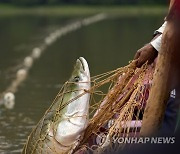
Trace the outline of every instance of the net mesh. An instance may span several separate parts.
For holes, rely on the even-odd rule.
[[[75,153],[89,153],[90,151],[98,153],[102,153],[106,148],[110,149],[114,151],[124,146],[122,144],[113,144],[113,146],[111,141],[113,137],[127,137],[138,136],[141,126],[142,118],[144,110],[149,94],[150,89],[152,85],[152,82],[154,70],[154,64],[151,65],[145,64],[140,68],[136,68],[136,61],[132,61],[130,64],[124,67],[116,69],[116,70],[99,75],[92,78],[92,87],[89,91],[91,94],[91,99],[90,114],[91,118],[88,125],[83,138]],[[102,92],[101,87],[106,86],[107,92]],[[95,99],[96,95],[101,96],[98,100]]]
[[[90,89],[79,89],[74,91],[81,91],[81,94],[66,102],[63,101],[64,95],[72,92],[72,90],[68,89],[67,86],[73,84],[73,82],[66,82],[56,97],[53,104],[50,107],[30,135],[24,149],[25,152],[33,153],[34,152],[42,153],[47,150],[43,147],[45,145],[54,152],[57,150],[53,147],[49,148],[48,146],[49,138],[48,132],[49,128],[46,123],[54,125],[58,121],[57,118],[63,117],[62,109],[75,100],[88,93],[92,94],[91,95],[90,102],[90,119],[87,127],[80,141],[77,146],[73,145],[70,149],[69,153],[82,154],[92,152],[98,153],[102,153],[107,150],[115,151],[124,146],[123,144],[114,144],[112,141],[113,138],[134,136],[138,136],[141,127],[142,117],[152,83],[152,81],[154,70],[154,65],[149,65],[146,63],[140,68],[136,68],[136,61],[131,61],[127,66],[119,68],[115,70],[98,75],[91,78],[91,85],[92,85]],[[55,110],[55,114],[50,115],[50,114]],[[60,103],[55,103],[61,99]],[[86,117],[88,115],[82,115]],[[48,119],[49,115],[51,119]],[[72,117],[76,119],[76,116]],[[37,151],[40,150],[41,152]]]

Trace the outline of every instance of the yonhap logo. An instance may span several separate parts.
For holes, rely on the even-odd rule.
[[[100,146],[107,146],[110,142],[116,144],[148,144],[146,143],[151,144],[174,144],[175,142],[175,137],[120,137],[114,136],[110,137],[109,135],[103,133],[99,133],[101,134],[97,135],[96,140],[96,144]]]
[[[175,137],[115,137],[114,135],[113,139],[113,143],[124,144],[144,144],[148,143],[153,144],[174,144],[175,142]]]
[[[103,133],[101,133],[97,135],[96,140],[97,145],[101,146],[106,140],[106,135]]]

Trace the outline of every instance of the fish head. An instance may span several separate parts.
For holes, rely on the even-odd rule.
[[[87,86],[87,88],[90,87],[90,73],[87,61],[82,57],[81,57],[79,58],[78,58],[74,67],[74,69],[72,73],[71,78],[69,80],[70,83],[75,86],[78,86],[79,89],[79,86],[86,88]]]

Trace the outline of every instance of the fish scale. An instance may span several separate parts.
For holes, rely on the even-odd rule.
[[[23,150],[22,154],[44,154],[48,153],[55,154],[59,154],[72,153],[73,150],[78,144],[83,135],[84,130],[86,129],[89,118],[88,116],[89,110],[89,100],[90,94],[84,91],[84,89],[89,90],[90,88],[90,76],[88,64],[84,58],[80,57],[77,61],[70,79],[65,85],[64,89],[62,94],[58,94],[54,102],[46,112],[35,128],[31,133]],[[68,128],[65,126],[70,126]]]

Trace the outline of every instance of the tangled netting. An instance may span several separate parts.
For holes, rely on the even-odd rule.
[[[109,149],[114,151],[124,146],[121,144],[112,144],[111,140],[115,137],[137,137],[139,134],[141,126],[143,114],[147,101],[152,83],[153,75],[155,67],[153,63],[152,65],[145,64],[140,68],[136,68],[135,61],[131,61],[130,64],[124,67],[116,69],[116,70],[99,75],[92,78],[92,88],[88,91],[91,93],[90,120],[80,145],[74,152],[77,154],[81,153],[88,153],[90,152],[101,153],[105,150]],[[102,91],[104,85],[107,90],[107,85],[109,89],[105,92]],[[97,97],[97,95],[100,96],[102,97]]]
[[[91,83],[92,85],[90,89],[75,89],[73,90],[68,86],[76,83],[72,81],[66,82],[58,94],[53,103],[39,122],[36,127],[32,132],[24,148],[25,153],[43,153],[43,150],[48,153],[45,148],[50,149],[50,153],[57,153],[55,148],[48,148],[48,143],[50,139],[49,132],[50,124],[55,126],[59,118],[63,117],[62,109],[75,100],[88,93],[91,94],[89,114],[90,119],[87,127],[84,133],[85,134],[81,134],[81,141],[77,141],[78,143],[69,148],[68,153],[84,154],[85,153],[102,153],[108,150],[113,150],[113,152],[118,149],[123,147],[123,144],[114,144],[112,141],[113,138],[124,137],[133,137],[138,136],[141,126],[142,118],[145,107],[149,94],[150,89],[152,84],[152,80],[155,66],[152,63],[151,65],[145,64],[140,68],[136,68],[136,61],[132,61],[127,66],[108,72],[92,77],[91,78]],[[80,93],[75,97],[67,101],[64,98],[65,94],[71,93],[73,91],[79,91]],[[82,115],[87,119],[88,115]],[[72,118],[76,118],[75,116]]]

